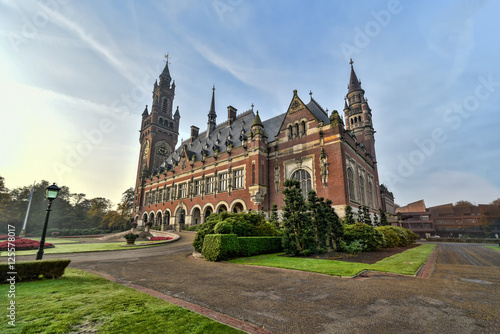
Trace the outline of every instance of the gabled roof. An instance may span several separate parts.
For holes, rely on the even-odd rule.
[[[319,121],[323,121],[324,124],[329,124],[330,120],[328,116],[326,111],[311,97],[311,100],[306,106],[316,118]]]

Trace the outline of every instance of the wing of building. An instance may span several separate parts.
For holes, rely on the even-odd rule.
[[[134,217],[140,226],[149,221],[168,229],[181,229],[186,226],[203,223],[209,214],[224,211],[238,212],[252,210],[269,212],[275,203],[280,209],[283,204],[283,181],[290,178],[299,180],[304,194],[311,189],[316,191],[318,196],[330,199],[339,215],[343,215],[345,205],[351,205],[354,209],[366,204],[374,214],[382,206],[376,160],[372,113],[351,62],[351,72],[344,107],[344,118],[335,109],[330,113],[325,109],[310,95],[310,101],[304,102],[295,90],[292,94],[290,104],[284,113],[263,121],[258,112],[252,108],[239,114],[233,106],[227,106],[227,119],[217,124],[217,117],[214,86],[205,130],[200,133],[201,124],[192,125],[190,138],[177,145],[181,115],[178,107],[172,116],[175,87],[167,63],[159,78],[161,82],[154,82],[152,109],[150,113],[147,106],[143,113],[139,140],[141,145],[135,190]]]

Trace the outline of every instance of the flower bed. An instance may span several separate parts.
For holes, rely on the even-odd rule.
[[[0,235],[0,240],[8,240],[9,237],[13,238],[11,236],[7,235]],[[14,236],[15,239],[19,239],[21,237],[17,236]]]
[[[40,242],[35,240],[28,239],[22,238],[18,238],[20,239],[17,239],[13,242],[5,241],[0,243],[0,251],[6,251],[14,245],[15,246],[15,250],[27,250],[38,249],[40,245]],[[50,248],[54,247],[54,245],[50,243],[45,243],[43,248]]]
[[[150,241],[158,241],[171,240],[174,238],[170,237],[151,237]]]

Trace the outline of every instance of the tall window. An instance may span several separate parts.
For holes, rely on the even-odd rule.
[[[244,178],[243,180],[244,174],[243,175],[244,169],[234,170],[234,182],[233,182],[235,190],[236,189],[240,189],[244,187],[244,182],[243,184]]]
[[[361,175],[359,178],[360,186],[360,200],[363,205],[366,203],[365,200],[365,188],[364,179]]]
[[[355,201],[356,200],[354,184],[354,174],[352,168],[348,167],[350,168],[347,168],[348,186],[349,193],[349,197],[351,201]]]
[[[206,193],[209,194],[213,193],[215,188],[215,184],[216,180],[214,176],[211,176],[206,178]]]
[[[370,207],[374,207],[373,202],[373,187],[371,182],[369,180],[368,185],[368,206]]]
[[[224,173],[220,173],[219,176],[219,192],[227,191],[228,185],[228,173],[226,172]]]
[[[179,190],[178,192],[179,198],[183,198],[187,197],[187,183],[183,183],[179,185]]]
[[[165,200],[166,201],[170,201],[171,197],[171,187],[169,187],[166,189]]]
[[[163,196],[164,190],[162,189],[160,190],[159,191],[159,195],[158,202],[161,203],[163,202]]]
[[[255,163],[253,163],[252,166],[252,185],[256,184],[255,183]]]
[[[307,195],[308,191],[312,189],[311,177],[310,173],[303,169],[302,169],[295,171],[292,175],[292,179],[298,180],[300,183],[300,187],[304,198],[307,198]]]
[[[202,180],[200,179],[194,181],[194,196],[198,196],[201,195],[202,184]]]

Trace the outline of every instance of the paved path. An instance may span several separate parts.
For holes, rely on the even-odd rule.
[[[435,265],[428,279],[391,275],[375,274],[364,280],[344,279],[311,273],[238,265],[226,262],[212,263],[189,258],[193,234],[184,232],[180,241],[163,246],[127,251],[79,254],[70,255],[72,267],[92,270],[110,275],[120,280],[134,284],[222,313],[276,333],[494,333],[500,333],[500,252],[485,248],[481,245],[439,244]]]

